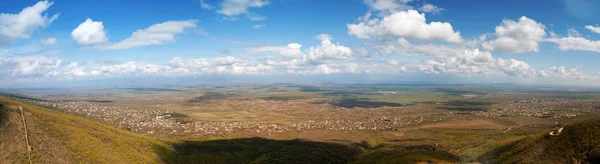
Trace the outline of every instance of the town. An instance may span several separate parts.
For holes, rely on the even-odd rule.
[[[230,110],[235,110],[229,105],[243,106],[248,108],[234,109],[247,113],[262,113],[271,116],[286,116],[274,121],[228,119],[224,118],[209,120],[195,117],[195,115],[211,115],[210,111],[199,114],[183,114],[176,111],[150,106],[141,105],[137,106],[125,105],[117,103],[97,101],[73,101],[46,99],[42,97],[28,99],[31,102],[112,125],[122,129],[153,136],[220,136],[232,134],[252,134],[266,136],[289,132],[299,132],[314,129],[337,131],[394,131],[401,128],[423,125],[429,123],[441,122],[450,118],[479,116],[492,117],[514,117],[519,116],[540,118],[551,122],[573,117],[596,115],[600,114],[600,101],[594,100],[558,98],[531,98],[514,100],[505,95],[493,97],[475,98],[471,97],[443,102],[415,103],[410,105],[393,107],[383,106],[375,108],[361,107],[349,108],[320,103],[312,103],[308,101],[272,101],[256,99],[213,99],[196,105],[216,106]],[[276,108],[260,108],[263,106],[271,106]],[[493,103],[489,100],[501,100]],[[185,109],[188,105],[179,105]]]

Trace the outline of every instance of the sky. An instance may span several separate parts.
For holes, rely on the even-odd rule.
[[[306,79],[325,81],[417,81],[424,80],[438,82],[557,84],[580,85],[600,85],[600,19],[600,1],[588,0],[357,0],[149,0],[142,1],[122,0],[87,1],[73,0],[48,1],[22,0],[2,0],[0,4],[0,86],[32,86],[56,83],[100,83],[113,80],[134,79],[150,79],[159,81],[163,79],[201,79],[216,82],[224,78],[238,81],[264,79],[279,81]]]

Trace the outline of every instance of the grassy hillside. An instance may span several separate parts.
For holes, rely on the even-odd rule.
[[[68,114],[23,102],[12,98],[0,97],[0,158],[0,163],[27,163],[27,152],[23,127],[20,113],[17,107],[22,106],[25,110],[30,141],[33,148],[33,163],[40,163],[291,163],[347,163],[355,158],[361,152],[359,148],[347,145],[299,140],[273,140],[258,138],[222,140],[196,141],[167,141],[134,133]]]
[[[4,151],[0,154],[0,163],[27,163],[27,153],[22,122],[18,106],[22,106],[26,112],[25,112],[30,141],[33,151],[32,157],[34,163],[161,163],[161,159],[152,149],[153,145],[158,145],[169,146],[155,138],[144,136],[116,128],[93,121],[62,113],[26,103],[21,102],[10,98],[0,97],[1,110],[2,116],[0,120],[0,150]]]
[[[508,143],[500,146],[496,149],[480,157],[480,161],[487,163],[600,163],[600,119],[595,119],[565,126],[563,132],[557,136],[551,136],[546,133],[539,134],[514,141]]]

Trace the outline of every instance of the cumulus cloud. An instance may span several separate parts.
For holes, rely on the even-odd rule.
[[[182,33],[187,29],[193,28],[197,26],[197,20],[169,21],[152,25],[145,29],[141,29],[133,32],[131,36],[119,42],[113,43],[109,42],[105,32],[104,27],[102,22],[96,22],[88,18],[88,19],[77,27],[71,34],[73,39],[77,44],[91,46],[92,48],[110,50],[125,49],[143,46],[164,44],[175,41],[175,36]]]
[[[257,25],[253,25],[252,28],[254,29],[258,29],[268,26],[265,24],[255,24]]]
[[[341,45],[331,43],[331,41],[329,40],[322,40],[320,45],[315,47],[312,47],[307,50],[307,55],[309,59],[316,60],[316,62],[320,62],[320,60],[344,60],[351,59],[354,57],[354,53],[352,52],[351,48]]]
[[[172,71],[181,73],[190,74],[231,74],[235,75],[248,74],[266,74],[270,73],[272,67],[262,64],[257,64],[244,61],[231,56],[227,56],[227,57],[207,59],[206,58],[194,59],[185,59],[178,57],[174,58],[169,61],[169,65],[172,69]]]
[[[599,33],[600,35],[600,27],[599,26],[587,25],[586,24],[585,28],[591,30],[592,32]]]
[[[32,6],[27,7],[23,9],[19,13],[15,14],[7,13],[0,13],[0,44],[8,44],[17,39],[29,39],[36,29],[43,28],[49,25],[58,18],[59,14],[55,14],[50,17],[44,12],[54,3],[46,0],[39,2]]]
[[[41,55],[27,55],[29,56],[6,57],[0,57],[0,79],[13,78],[33,78],[54,77],[58,75],[60,71],[58,69],[61,67],[62,61],[58,59],[49,58],[45,56]]]
[[[501,58],[499,58],[497,62],[497,68],[501,71],[505,73],[510,76],[525,77],[537,76],[537,70],[532,67],[527,63],[523,61],[512,59],[505,60]]]
[[[462,75],[491,75],[495,73],[496,69],[496,59],[492,57],[491,53],[487,52],[483,52],[477,49],[461,49],[463,50],[456,49],[451,55],[447,56],[436,56],[430,55],[429,57],[430,59],[421,65],[421,71],[428,73],[432,73],[441,74],[439,73]]]
[[[600,41],[594,41],[586,39],[587,38],[570,36],[569,37],[555,38],[550,38],[546,39],[547,41],[555,43],[559,45],[559,49],[565,51],[570,50],[589,51],[600,52]]]
[[[126,76],[153,75],[166,75],[171,69],[167,66],[155,65],[151,64],[143,65],[136,62],[128,62],[123,64],[116,64],[107,66],[103,66],[99,68],[86,70],[82,70],[75,76],[109,76],[111,77]]]
[[[355,54],[350,47],[332,43],[330,40],[322,40],[320,45],[308,48],[303,51],[301,49],[302,45],[295,43],[291,43],[286,46],[264,46],[248,48],[249,51],[255,53],[275,53],[266,59],[266,63],[270,65],[285,66],[292,68],[297,68],[300,66],[314,66],[322,64],[334,63],[334,62],[342,60],[350,60],[355,58]],[[320,39],[331,39],[324,36],[326,35],[318,35],[323,37]]]
[[[105,32],[103,23],[98,21],[93,21],[92,19],[88,18],[71,32],[72,39],[78,44],[81,45],[90,45],[107,43],[108,39]]]
[[[417,65],[417,70],[425,73],[440,74],[469,75],[494,76],[506,76],[529,77],[536,76],[536,70],[524,62],[512,59],[505,59],[493,57],[492,53],[488,51],[482,51],[477,48],[470,48],[457,46],[453,46],[430,44],[412,44],[402,38],[395,41],[381,42],[376,44],[384,46],[376,47],[376,51],[387,53],[387,55],[393,54],[407,56],[421,56],[426,58],[425,61]]]
[[[422,56],[428,59],[421,63],[416,64],[406,63],[403,65],[410,71],[419,71],[424,73],[441,74],[449,74],[469,76],[477,75],[482,76],[491,76],[495,77],[502,76],[516,77],[537,78],[545,78],[566,79],[583,80],[600,79],[599,75],[592,75],[580,72],[577,68],[566,68],[562,66],[553,67],[547,70],[534,68],[526,62],[518,60],[512,59],[495,58],[490,51],[481,51],[476,48],[471,48],[439,45],[427,44],[412,44],[403,39],[398,39],[386,47],[391,53],[401,55]],[[394,65],[395,62],[388,62]]]
[[[355,56],[351,48],[341,45],[332,43],[328,40],[323,40],[319,45],[303,49],[301,45],[294,43],[283,46],[269,46],[249,48],[248,50],[257,53],[273,52],[262,58],[229,56],[214,58],[189,58],[175,57],[168,61],[168,64],[148,64],[144,62],[129,61],[124,63],[112,62],[108,59],[103,59],[97,62],[102,65],[83,65],[78,62],[64,62],[56,58],[47,57],[43,55],[32,55],[13,57],[0,57],[0,79],[26,78],[75,79],[79,78],[149,76],[187,76],[210,75],[272,75],[276,74],[299,75],[346,74],[391,74],[395,75],[404,74],[449,74],[463,76],[506,76],[544,78],[549,77],[567,79],[598,79],[598,75],[591,75],[579,72],[577,68],[553,67],[546,70],[533,69],[527,62],[511,59],[494,58],[490,52],[476,49],[435,45],[415,45],[398,41],[398,49],[408,52],[419,53],[428,59],[420,62],[402,62],[391,59],[385,60],[362,60]],[[439,50],[447,53],[440,55],[436,54]]]
[[[596,76],[583,73],[578,70],[578,68],[567,68],[563,66],[553,66],[548,69],[540,71],[541,76],[546,77],[556,77],[568,79],[596,79],[600,77]]]
[[[386,36],[395,36],[424,41],[443,41],[455,43],[459,43],[462,42],[462,37],[460,36],[460,32],[455,32],[451,24],[446,22],[433,22],[427,23],[426,20],[425,15],[415,10],[409,10],[407,11],[402,11],[394,13],[381,19],[371,19],[363,20],[356,24],[348,24],[348,33],[362,39],[367,39]]]
[[[484,42],[482,46],[485,50],[492,51],[498,51],[506,53],[516,53],[535,52],[539,52],[539,47],[538,42],[542,40],[546,34],[544,25],[535,21],[535,20],[522,16],[524,17],[519,18],[518,22],[516,21],[506,19],[502,21],[502,24],[496,27],[495,32],[496,39],[491,41]]]
[[[425,13],[439,13],[444,10],[445,10],[445,9],[435,6],[431,4],[425,3],[427,4],[422,5],[419,9],[421,11]]]
[[[57,44],[58,42],[59,41],[55,38],[48,38],[40,40],[40,44],[44,46],[53,46]]]

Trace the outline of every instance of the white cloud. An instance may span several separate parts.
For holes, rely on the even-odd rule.
[[[465,49],[461,50],[457,49],[452,52],[448,52],[453,54],[445,56],[430,56],[428,61],[425,62],[422,67],[422,71],[432,73],[445,73],[463,75],[490,75],[495,73],[496,69],[495,65],[496,59],[492,57],[491,53],[479,51],[478,49]],[[429,53],[432,53],[425,50],[419,50]]]
[[[414,0],[364,0],[364,1],[372,10],[381,11],[393,12],[400,11],[408,10],[413,8],[412,6],[407,3],[409,3],[413,1]]]
[[[49,38],[45,39],[43,39],[40,41],[40,45],[41,44],[44,46],[53,46],[57,44],[58,42],[56,38]]]
[[[379,53],[387,56],[392,54],[406,56],[421,56],[427,59],[423,62],[418,64],[415,69],[420,72],[438,74],[470,75],[491,76],[507,76],[528,77],[532,77],[536,75],[536,70],[524,62],[512,59],[503,59],[493,57],[491,52],[487,51],[481,51],[476,48],[472,48],[453,46],[449,46],[430,44],[412,44],[402,38],[395,41],[382,42],[376,43],[380,47],[375,47]]]
[[[333,40],[333,37],[331,35],[327,34],[320,34],[316,36],[315,35],[315,39],[323,41],[326,40]]]
[[[247,48],[246,50],[252,53],[257,53],[272,52],[277,54],[278,56],[286,58],[300,58],[304,55],[300,48],[302,47],[302,45],[295,43],[291,43],[286,46],[264,46]]]
[[[230,17],[245,14],[252,20],[261,20],[266,19],[266,17],[257,15],[248,11],[248,8],[252,8],[255,7],[257,8],[265,6],[269,4],[269,0],[224,0],[220,5],[220,9],[216,11],[217,13]]]
[[[34,5],[23,9],[17,14],[4,13],[0,13],[0,44],[7,44],[17,39],[29,39],[36,29],[46,27],[58,18],[59,14],[55,14],[50,17],[44,13],[53,3],[46,0],[40,1]]]
[[[71,34],[75,42],[81,45],[88,45],[96,49],[106,49],[108,50],[125,49],[136,47],[152,45],[159,45],[175,41],[175,35],[183,33],[187,29],[196,27],[197,20],[169,21],[152,25],[148,28],[135,31],[130,37],[116,43],[109,43],[108,39],[106,36],[102,22],[95,22],[89,18],[77,27]],[[203,31],[199,31],[201,35]]]
[[[175,40],[175,35],[182,33],[187,29],[196,27],[197,20],[186,20],[184,21],[169,21],[153,25],[145,29],[141,29],[134,32],[132,34],[129,38],[106,47],[106,49],[124,49],[142,46],[154,45],[158,45],[167,43]]]
[[[592,41],[585,38],[569,36],[570,37],[554,38],[550,38],[545,40],[552,42],[553,42],[559,45],[559,49],[564,51],[571,50],[592,51],[596,52],[600,52],[600,41]]]
[[[54,59],[41,55],[31,55],[29,56],[5,57],[0,57],[0,79],[13,78],[33,78],[52,77],[57,76],[60,71],[57,70],[61,67],[62,61],[58,59]]]
[[[107,43],[108,41],[104,28],[103,23],[98,21],[93,21],[92,19],[88,18],[70,33],[73,39],[77,44],[82,45],[90,45]]]
[[[171,72],[176,72],[188,74],[230,74],[234,75],[251,74],[267,74],[271,72],[272,67],[267,65],[259,64],[255,64],[247,62],[241,60],[231,56],[226,56],[228,57],[207,59],[203,58],[197,59],[185,59],[178,57],[174,58],[169,61],[169,65],[172,69]]]
[[[258,29],[268,26],[265,24],[255,24],[257,25],[253,25],[252,28],[254,29]]]
[[[0,57],[0,79],[26,79],[30,78],[65,79],[108,77],[155,76],[186,76],[209,75],[311,75],[334,74],[380,74],[389,75],[412,74],[446,74],[462,76],[487,76],[500,77],[504,76],[538,78],[550,78],[582,80],[598,79],[599,75],[591,75],[579,72],[577,68],[553,67],[547,70],[541,70],[535,69],[525,62],[511,59],[494,58],[490,52],[467,48],[442,46],[438,45],[413,45],[407,42],[397,41],[397,51],[411,52],[425,56],[427,60],[420,62],[403,62],[392,59],[382,60],[365,60],[355,56],[349,47],[332,43],[328,40],[323,40],[319,45],[302,50],[301,45],[294,43],[284,46],[277,46],[249,48],[249,51],[258,52],[275,52],[262,58],[229,56],[216,58],[192,58],[188,59],[179,57],[172,58],[164,65],[132,61],[121,64],[115,63],[108,65],[86,65],[79,62],[62,62],[61,60],[40,55],[35,55],[12,57]],[[446,52],[443,54],[436,54],[439,52]]]
[[[518,22],[511,20],[506,19],[502,21],[501,25],[496,27],[495,32],[496,39],[491,41],[485,42],[481,45],[485,50],[492,51],[498,51],[508,53],[510,53],[539,52],[539,47],[538,42],[542,40],[546,34],[544,25],[535,21],[535,20],[522,16],[524,17],[519,18]]]
[[[455,32],[451,24],[446,22],[435,22],[427,23],[426,20],[425,15],[414,10],[408,10],[394,13],[381,19],[372,19],[365,21],[361,21],[357,24],[348,24],[348,34],[353,35],[359,38],[365,39],[388,36],[393,36],[404,37],[408,39],[414,39],[424,41],[443,41],[455,43],[459,43],[463,41],[460,32]]]
[[[600,79],[600,75],[587,74],[582,72],[580,72],[578,68],[567,68],[563,66],[553,66],[546,70],[540,70],[540,75],[543,77],[554,77],[562,79],[567,79],[586,80],[596,80]]]
[[[209,10],[213,10],[215,7],[207,3],[203,0],[200,0],[200,6],[204,9]]]
[[[93,69],[89,69],[86,71],[82,70],[82,71],[78,73],[80,75],[74,74],[77,76],[106,76],[110,77],[129,76],[151,75],[152,76],[160,75],[164,76],[169,74],[172,70],[169,66],[149,64],[143,65],[136,62],[129,62],[122,64],[116,64]]]
[[[591,25],[586,25],[585,28],[590,30],[596,33],[599,33],[600,35],[600,27]]]
[[[339,69],[334,68],[330,68],[330,66],[323,64],[319,65],[312,71],[312,74],[332,74],[341,72],[341,70]]]
[[[334,44],[329,40],[322,40],[320,45],[313,47],[311,47],[303,51],[300,49],[302,46],[296,43],[291,43],[286,46],[265,46],[248,48],[247,50],[253,53],[261,53],[270,52],[275,54],[266,58],[266,63],[269,65],[285,66],[289,68],[293,68],[295,69],[301,66],[314,66],[322,64],[334,63],[338,61],[345,60],[350,60],[355,58],[355,55],[350,47],[342,46],[344,45]]]
[[[529,77],[536,76],[537,74],[537,70],[533,68],[528,64],[526,62],[513,59],[503,60],[505,59],[499,58],[497,64],[497,68],[501,71],[505,73],[510,76],[523,77]]]
[[[249,20],[255,21],[264,20],[268,18],[265,16],[259,15],[255,13],[247,13],[247,16]]]
[[[346,60],[354,58],[354,54],[351,49],[351,48],[341,45],[336,44],[332,44],[330,40],[321,40],[321,45],[314,47],[309,48],[307,51],[307,57],[312,60],[313,60],[318,63],[321,63],[325,61],[323,60]]]
[[[419,8],[419,10],[425,13],[439,13],[444,10],[445,10],[445,9],[435,6],[431,4],[425,3],[427,4],[425,4]]]

